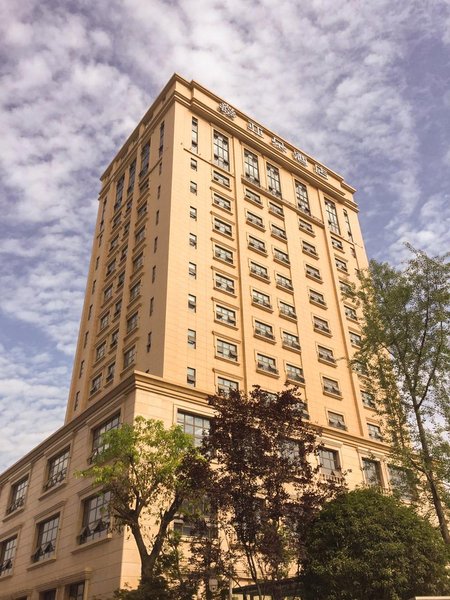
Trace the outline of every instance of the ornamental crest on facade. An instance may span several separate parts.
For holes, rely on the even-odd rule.
[[[274,136],[271,140],[271,144],[276,148],[282,152],[285,153],[287,151],[283,141],[279,140],[275,137]]]
[[[231,119],[234,119],[236,116],[236,112],[230,105],[225,102],[221,102],[218,107],[218,111],[220,112]]]
[[[326,179],[328,179],[328,174],[326,169],[320,165],[316,164],[315,167],[315,172],[322,177]]]
[[[295,160],[301,164],[306,166],[307,164],[307,159],[305,155],[298,151],[293,151],[293,156],[294,160]]]

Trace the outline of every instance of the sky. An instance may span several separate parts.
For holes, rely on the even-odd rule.
[[[398,264],[405,258],[404,241],[435,255],[450,250],[450,4],[448,0],[151,0],[0,0],[0,368],[0,472],[63,424],[97,209],[100,175],[174,71],[197,82],[342,175],[354,188],[369,257]]]

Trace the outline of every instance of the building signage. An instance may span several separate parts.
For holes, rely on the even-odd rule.
[[[263,128],[257,125],[251,121],[248,121],[247,128],[250,131],[254,133],[260,137],[263,137]]]
[[[293,151],[292,155],[294,159],[295,160],[301,164],[305,166],[308,164],[306,156],[300,152],[296,150],[294,151]]]
[[[322,177],[326,179],[328,179],[328,174],[325,168],[320,165],[316,164],[315,167],[315,172]]]
[[[271,140],[271,144],[276,148],[285,154],[287,151],[283,141],[276,139],[278,138],[273,137]]]

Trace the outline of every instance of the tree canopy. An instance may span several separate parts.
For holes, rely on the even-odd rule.
[[[411,507],[402,504],[393,497],[387,497],[372,489],[360,489],[339,496],[325,506],[308,532],[306,539],[307,556],[303,580],[305,588],[304,600],[407,600],[416,595],[446,594],[450,592],[450,575],[445,567],[450,557],[448,551],[439,534],[427,521],[417,516]]]
[[[360,285],[349,295],[360,304],[363,314],[361,346],[353,361],[363,367],[367,382],[376,397],[377,410],[383,416],[385,433],[391,446],[394,460],[412,476],[422,498],[427,497],[437,518],[443,539],[450,545],[448,522],[450,470],[450,407],[449,384],[450,350],[450,264],[447,256],[433,258],[410,247],[411,257],[402,268],[396,268],[386,263],[371,261],[369,271],[360,274]]]

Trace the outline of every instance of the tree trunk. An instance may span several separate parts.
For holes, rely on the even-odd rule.
[[[420,410],[414,401],[414,408],[422,449],[425,468],[425,473],[427,480],[428,487],[432,497],[433,503],[439,523],[439,528],[443,539],[446,544],[450,546],[450,534],[442,501],[439,492],[433,468],[433,460],[431,456],[425,431],[422,421]]]

